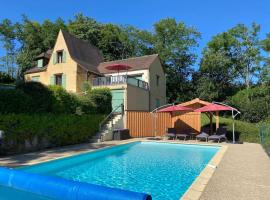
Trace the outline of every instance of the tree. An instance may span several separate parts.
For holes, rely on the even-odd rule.
[[[252,83],[253,85],[254,78],[258,78],[259,74],[260,71],[262,67],[262,63],[261,63],[263,60],[260,51],[261,51],[261,47],[259,37],[260,26],[255,23],[254,22],[250,28],[242,24],[239,24],[230,30],[229,31],[232,35],[238,41],[237,52],[237,58],[239,58],[235,61],[238,63],[237,70],[239,72],[239,76],[243,81],[247,89],[248,88],[249,88]]]
[[[0,62],[3,64],[0,64],[8,74],[9,75],[13,77],[17,76],[18,72],[17,73],[16,61],[17,53],[15,40],[16,36],[15,29],[15,24],[13,24],[10,20],[6,19],[4,19],[0,24],[0,40],[3,44],[3,46],[6,51],[6,55],[0,58]]]
[[[261,83],[266,85],[270,85],[270,57],[269,59],[270,51],[270,34],[267,34],[266,39],[265,39],[261,41],[262,49],[267,53],[267,57],[264,57],[265,62],[260,74],[260,77]]]
[[[182,22],[177,23],[175,19],[168,18],[160,21],[154,25],[155,31],[153,37],[153,48],[155,52],[159,54],[162,63],[165,68],[167,75],[167,96],[170,102],[177,100],[182,101],[186,100],[190,98],[190,90],[191,86],[190,79],[193,71],[192,67],[196,61],[197,57],[194,50],[198,45],[197,41],[200,37],[200,33],[193,27],[188,27]]]
[[[99,42],[101,38],[101,24],[99,23],[95,20],[91,18],[87,17],[80,13],[76,15],[74,20],[70,20],[67,26],[70,33],[74,35],[78,38],[88,41],[95,46],[98,46]]]
[[[260,48],[258,36],[259,27],[254,23],[250,29],[243,25],[238,25],[227,31],[217,35],[208,43],[206,48],[203,51],[203,57],[202,57],[199,70],[201,77],[197,85],[197,95],[207,100],[224,100],[228,96],[233,95],[237,90],[243,86],[249,88],[252,83],[253,85],[253,77],[257,76],[262,68],[262,58],[260,52]],[[216,93],[209,98],[207,93],[211,91],[206,92],[206,88],[212,88],[210,89]]]

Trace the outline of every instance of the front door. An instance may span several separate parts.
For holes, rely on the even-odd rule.
[[[124,90],[122,89],[118,90],[111,90],[112,96],[112,110],[116,109],[120,104],[124,104]],[[121,107],[120,107],[115,111],[117,112],[121,112]]]

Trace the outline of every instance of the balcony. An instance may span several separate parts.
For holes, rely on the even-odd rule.
[[[92,86],[94,87],[103,86],[108,86],[121,85],[126,84],[134,86],[147,90],[149,90],[149,87],[147,82],[131,77],[130,77],[126,75],[120,75],[118,76],[114,76],[102,77],[94,78],[92,82]]]

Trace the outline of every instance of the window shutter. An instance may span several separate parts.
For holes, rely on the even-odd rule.
[[[62,74],[62,87],[65,88],[66,88],[66,75],[64,74]]]
[[[53,64],[55,65],[57,62],[56,53],[53,53]]]
[[[66,63],[66,52],[67,51],[63,50],[63,63]]]
[[[55,76],[53,74],[50,78],[50,85],[55,85]]]

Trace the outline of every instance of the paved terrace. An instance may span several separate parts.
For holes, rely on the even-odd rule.
[[[261,146],[258,144],[244,143],[246,144],[229,144],[225,154],[207,185],[203,188],[201,196],[195,195],[194,198],[186,198],[191,200],[200,198],[202,200],[246,200],[250,199],[263,200],[270,200],[270,160],[265,153]],[[84,152],[92,151],[96,149],[128,142],[133,141],[138,141],[138,139],[132,139],[127,141],[114,141],[99,143],[75,145],[43,151],[0,158],[0,166],[16,167],[21,166],[30,165],[46,161],[77,154]],[[187,143],[186,141],[181,143]]]
[[[200,199],[203,200],[270,200],[270,160],[262,148],[260,144],[246,143],[243,144],[230,144],[227,151],[215,172],[204,190]]]

